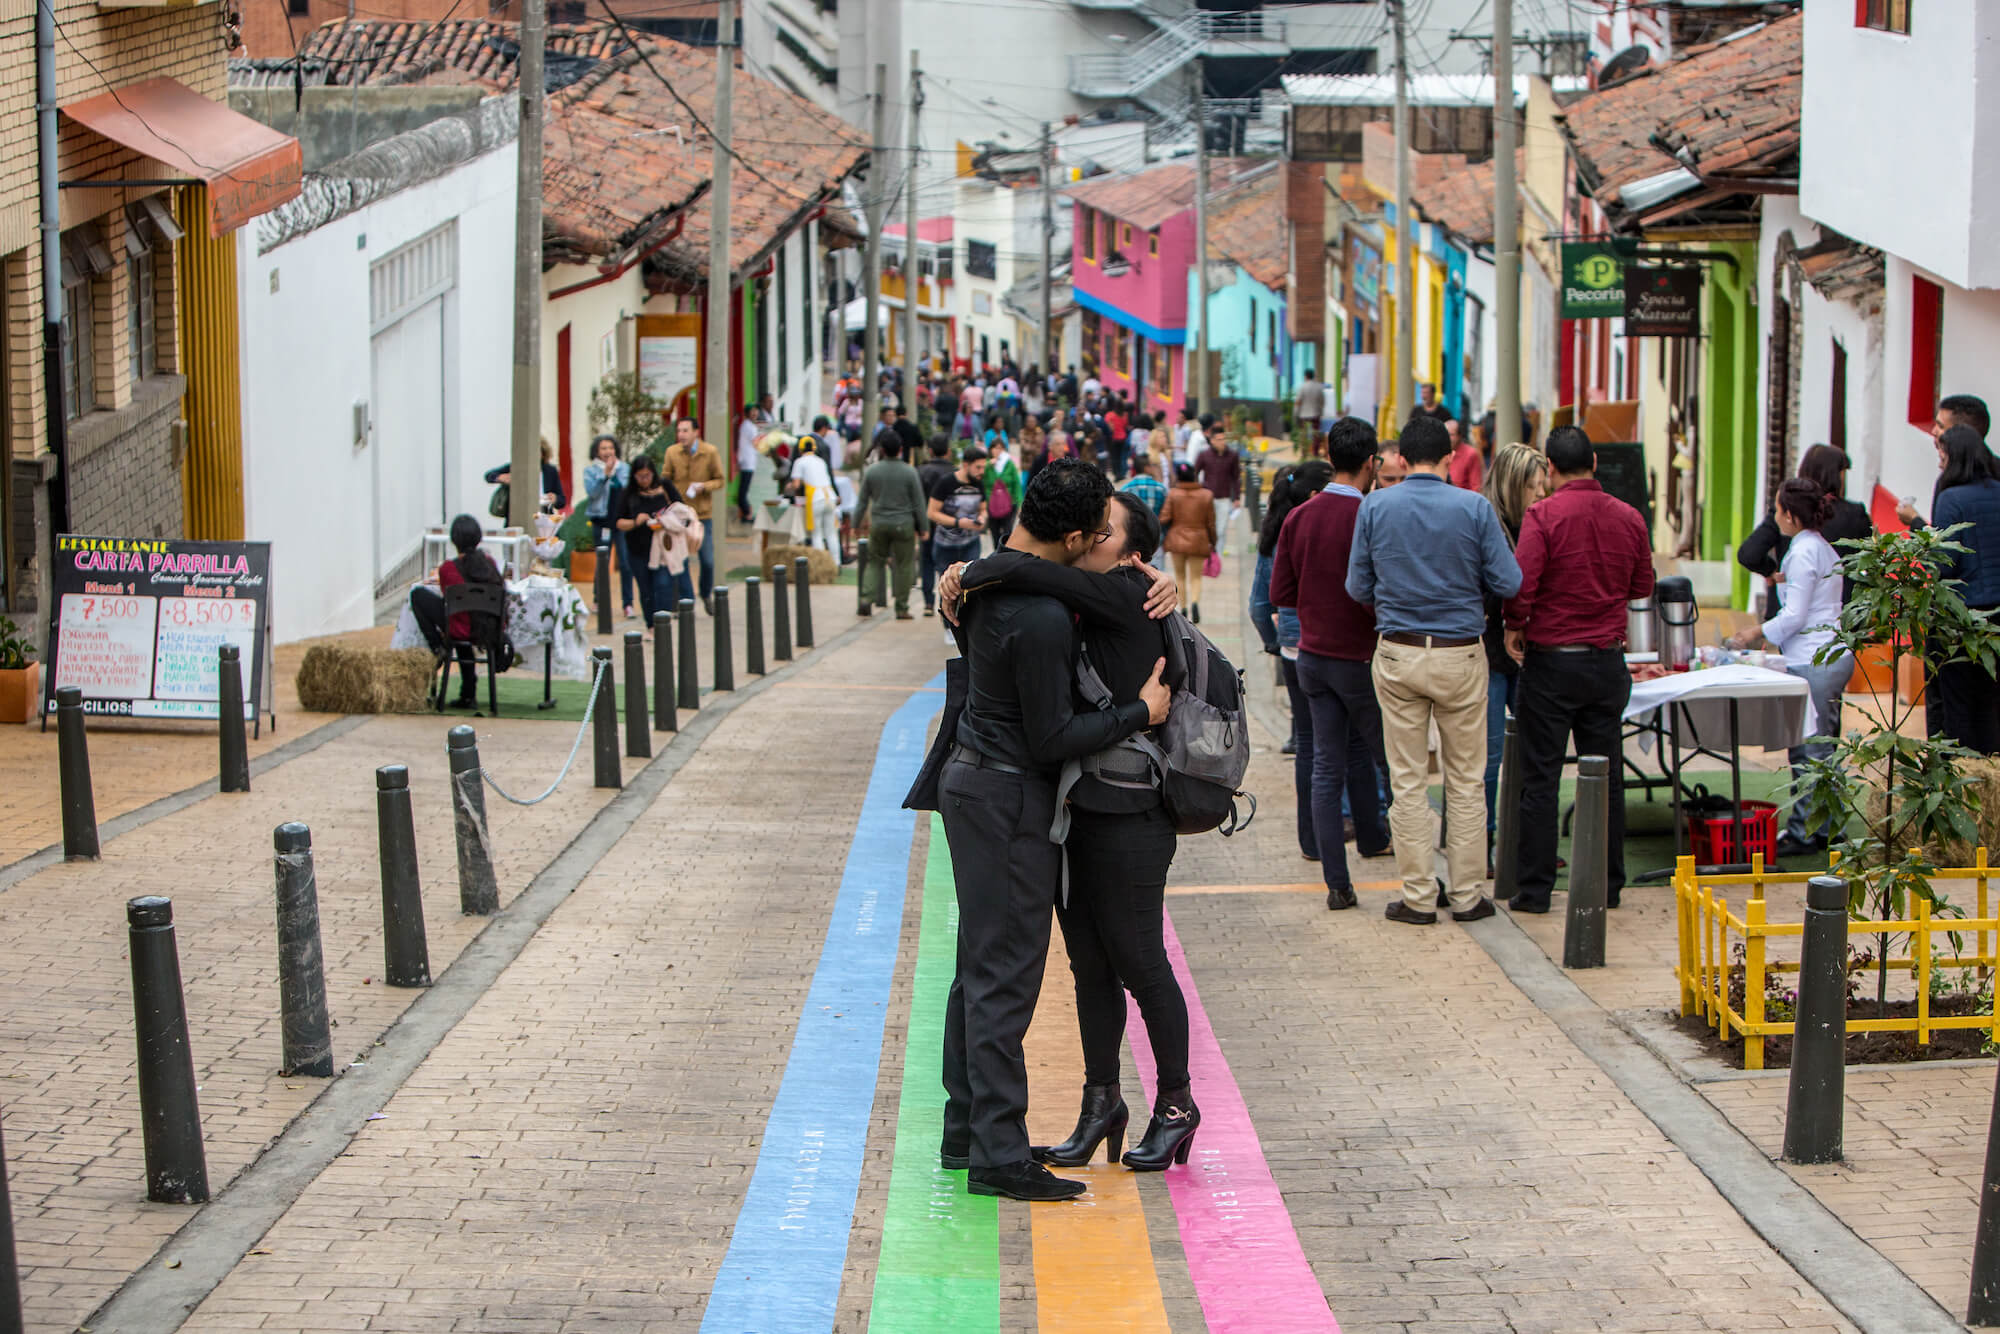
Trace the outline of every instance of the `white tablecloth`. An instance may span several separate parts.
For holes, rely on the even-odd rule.
[[[552,674],[565,679],[590,680],[590,645],[587,634],[588,612],[578,592],[566,581],[535,575],[526,580],[507,583],[508,635],[522,661],[517,666],[524,670],[539,668],[540,654],[530,651],[552,643]],[[391,642],[391,648],[427,648],[407,599],[400,613]]]
[[[1817,732],[1818,722],[1805,679],[1776,670],[1746,665],[1728,665],[1696,671],[1680,672],[1634,683],[1624,719],[1639,722],[1671,702],[1686,706],[1672,711],[1683,745],[1726,746],[1729,739],[1728,700],[1738,700],[1738,744],[1776,751],[1794,746]]]

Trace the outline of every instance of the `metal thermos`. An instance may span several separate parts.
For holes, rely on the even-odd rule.
[[[1671,670],[1684,670],[1693,662],[1695,650],[1695,629],[1698,611],[1691,580],[1683,576],[1665,576],[1656,581],[1654,599],[1659,625],[1658,648],[1660,663]]]
[[[1649,654],[1657,652],[1659,643],[1655,606],[1652,597],[1628,601],[1628,611],[1625,650],[1628,654]]]

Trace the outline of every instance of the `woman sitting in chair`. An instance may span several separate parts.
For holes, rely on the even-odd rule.
[[[462,583],[487,583],[504,586],[503,574],[480,547],[483,531],[478,519],[462,513],[451,523],[450,536],[459,556],[440,565],[436,572],[436,588],[426,583],[411,590],[411,609],[432,652],[442,660],[449,645],[458,659],[463,687],[451,706],[459,708],[476,708],[477,699],[474,645],[494,627],[479,627],[482,633],[475,636],[472,613],[447,614],[443,589]],[[440,690],[449,687],[449,670],[447,666]]]

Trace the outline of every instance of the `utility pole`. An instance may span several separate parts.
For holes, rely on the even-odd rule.
[[[918,192],[920,161],[919,112],[922,102],[921,76],[918,51],[909,52],[910,74],[908,136],[908,170],[905,194],[906,269],[905,280],[902,411],[914,423],[916,419],[918,302],[920,290],[920,269],[917,258],[918,224]]]
[[[1414,353],[1414,260],[1410,214],[1410,138],[1405,0],[1390,0],[1394,31],[1395,91],[1396,291],[1395,372],[1391,385],[1392,412],[1389,428],[1395,431],[1416,405]]]
[[[1195,66],[1194,116],[1197,141],[1195,168],[1195,258],[1197,278],[1195,364],[1188,378],[1197,414],[1209,410],[1209,328],[1208,321],[1209,289],[1207,227],[1209,176],[1206,135],[1205,80],[1205,62],[1198,57]]]
[[[542,495],[540,445],[540,319],[542,272],[543,125],[546,101],[543,67],[546,36],[546,0],[524,0],[517,71],[517,90],[520,101],[518,144],[515,293],[510,466],[509,523],[531,533]]]
[[[867,235],[864,256],[864,415],[861,448],[864,455],[871,448],[879,418],[880,333],[878,320],[881,268],[881,232],[886,211],[889,159],[885,143],[887,65],[879,62],[874,66],[870,164],[867,180],[866,215]],[[909,238],[908,254],[914,255],[914,237]]]
[[[713,136],[710,195],[709,266],[706,289],[703,370],[704,435],[728,461],[724,473],[737,472],[739,487],[746,487],[749,479],[738,470],[731,423],[734,410],[731,348],[734,306],[731,257],[732,157],[735,0],[719,0],[717,15],[717,55],[716,96],[710,124]],[[724,524],[720,536],[727,536],[730,507],[725,501],[712,507],[712,521]]]
[[[1495,229],[1496,410],[1494,447],[1519,440],[1521,416],[1520,355],[1520,270],[1516,172],[1517,114],[1513,95],[1512,0],[1493,0],[1494,14],[1493,68],[1495,83],[1494,123],[1495,181],[1494,219]]]
[[[1041,223],[1040,317],[1044,394],[1049,377],[1056,373],[1058,357],[1052,322],[1052,241],[1054,229],[1053,214],[1053,172],[1054,168],[1051,123],[1046,121],[1042,124],[1041,153],[1042,214]]]

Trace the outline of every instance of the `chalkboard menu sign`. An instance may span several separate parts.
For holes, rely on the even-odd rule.
[[[136,539],[64,534],[57,537],[53,578],[56,613],[51,622],[51,650],[45,662],[45,713],[53,713],[56,688],[74,686],[81,690],[86,715],[184,719],[220,718],[218,650],[222,644],[236,644],[246,669],[245,719],[256,720],[266,684],[265,635],[268,624],[270,544]]]
[[[1653,513],[1643,445],[1638,443],[1599,443],[1594,446],[1596,461],[1596,479],[1606,493],[1633,506],[1646,521],[1649,531],[1653,524]]]

